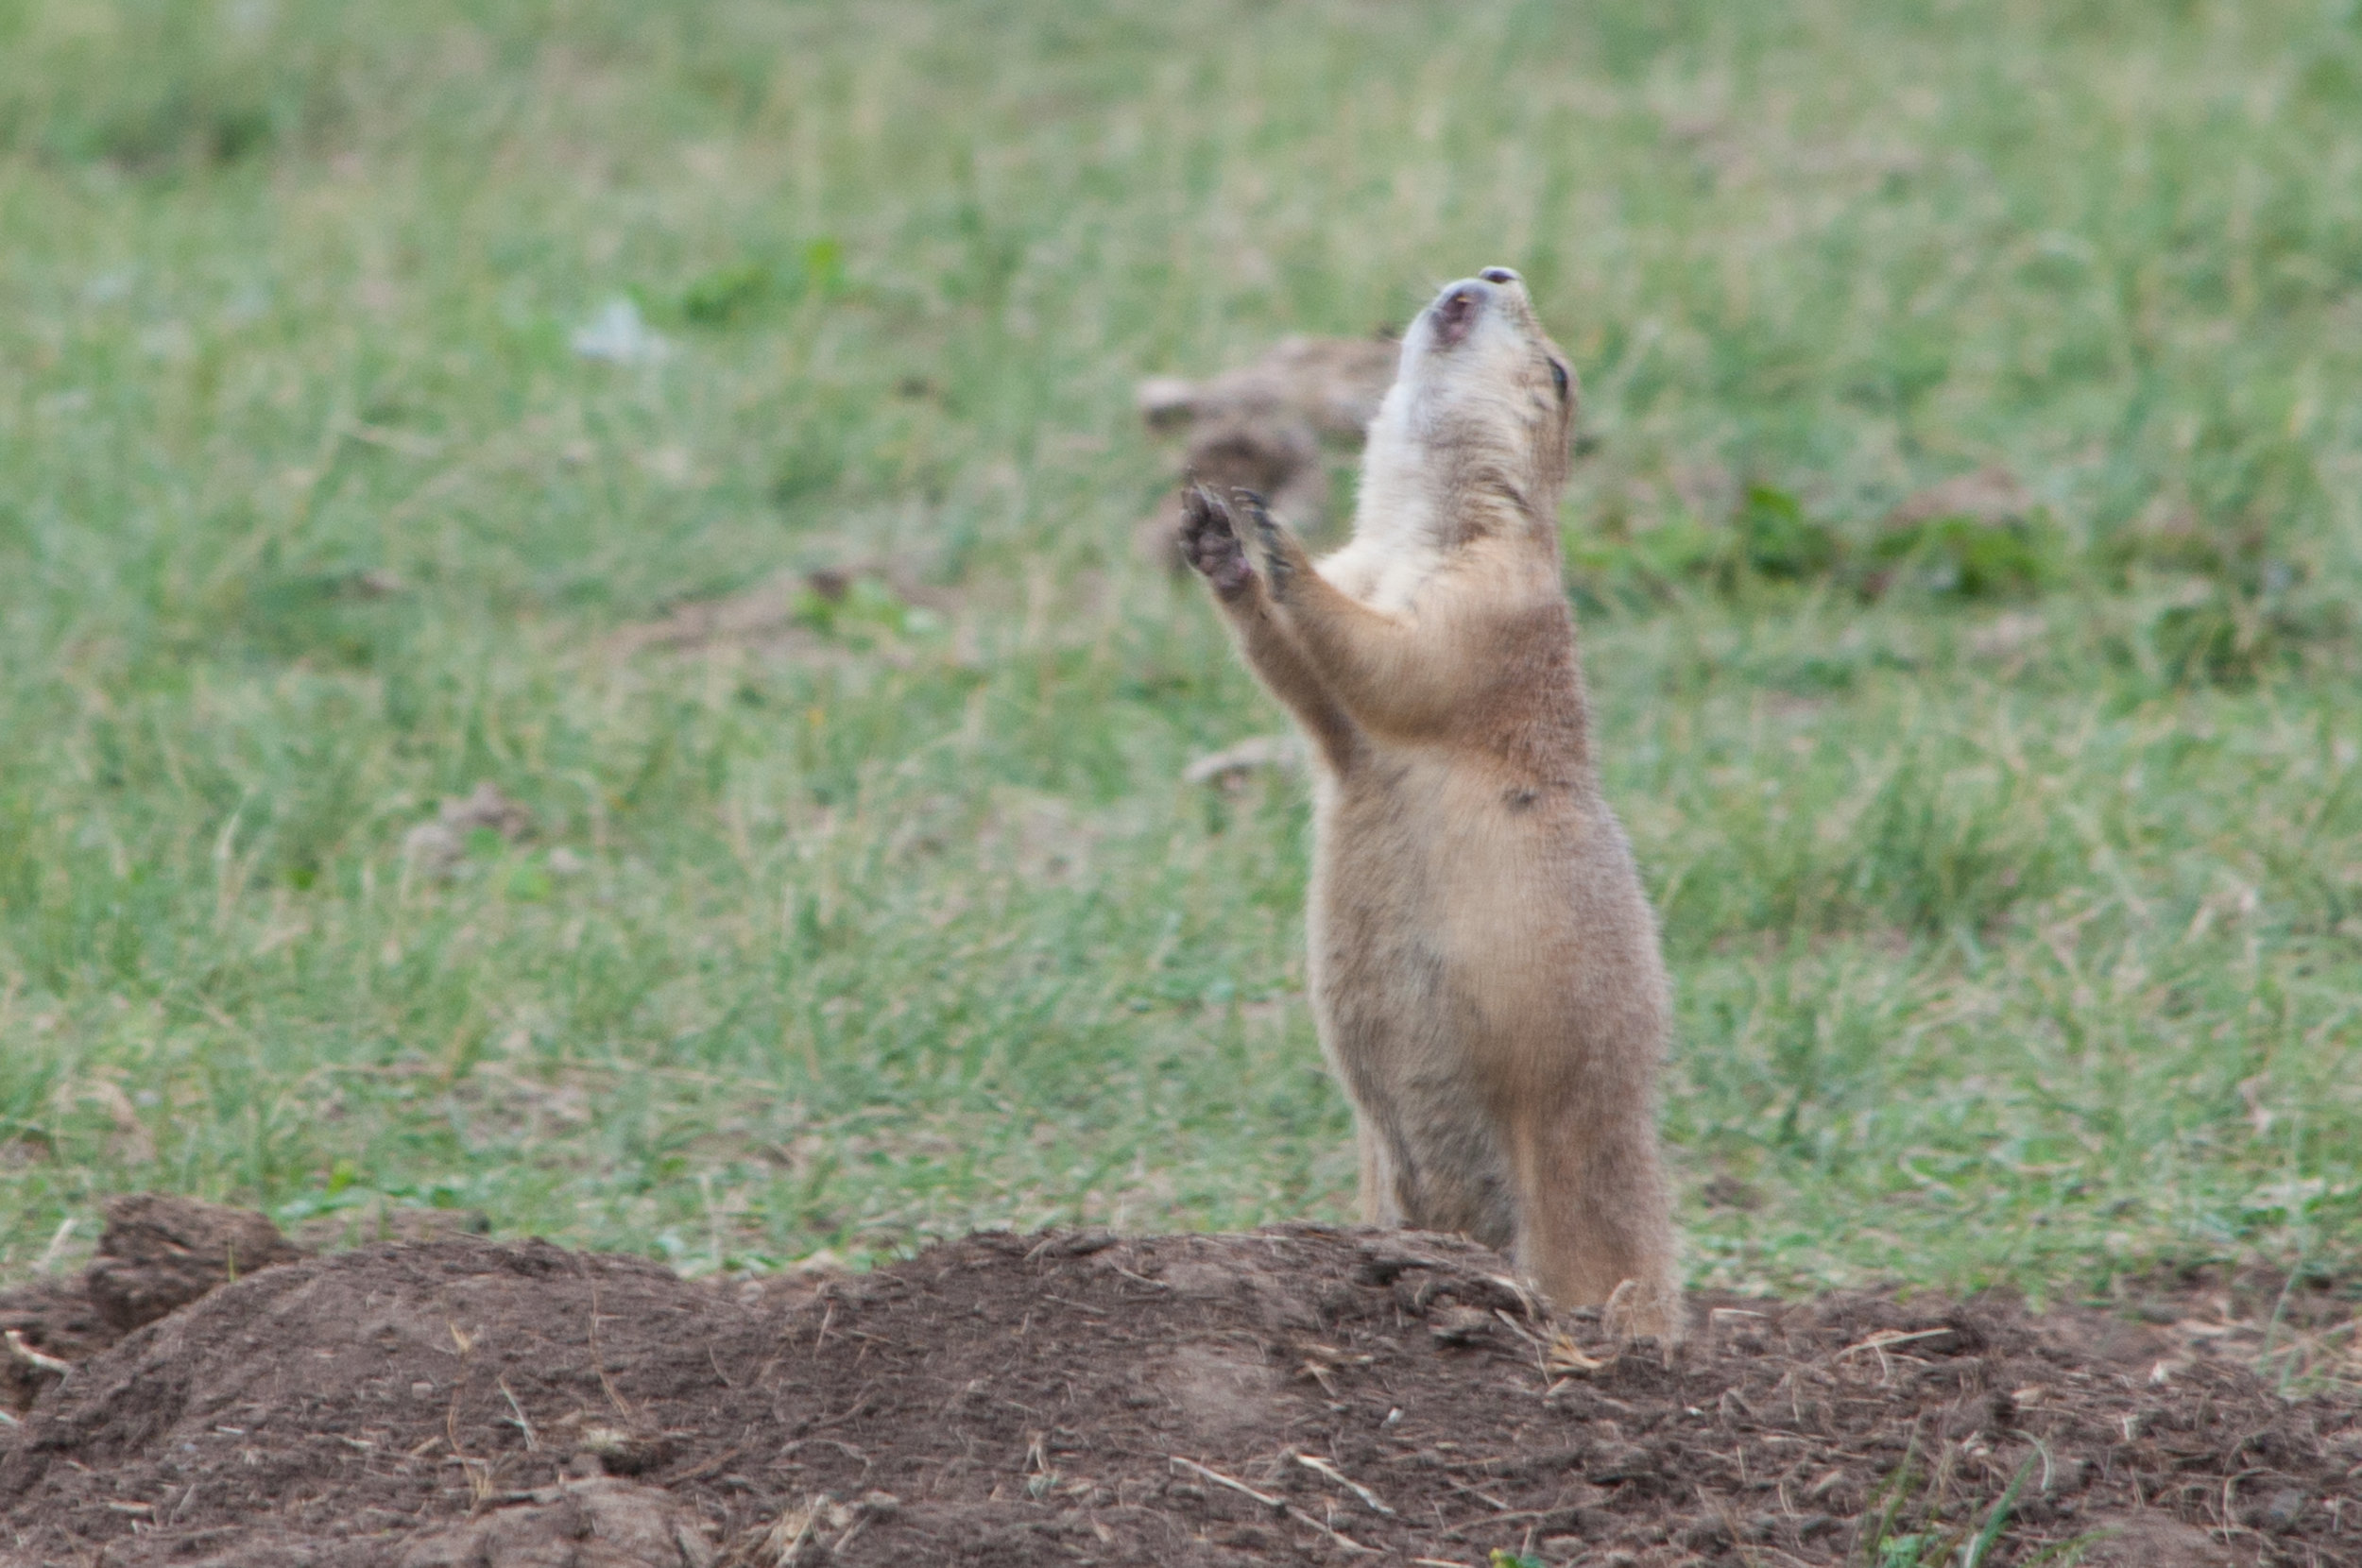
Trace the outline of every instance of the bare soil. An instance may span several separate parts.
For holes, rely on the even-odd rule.
[[[2012,1300],[1846,1293],[1797,1304],[1701,1297],[1684,1347],[1610,1344],[1591,1313],[1543,1321],[1494,1254],[1448,1236],[1297,1226],[1241,1236],[977,1235],[867,1275],[700,1284],[642,1260],[476,1239],[380,1244],[252,1270],[95,1352],[103,1327],[72,1343],[67,1286],[0,1295],[23,1343],[54,1327],[50,1359],[79,1362],[0,1435],[0,1564],[400,1565],[1166,1564],[1374,1561],[1483,1565],[1501,1550],[1549,1564],[1953,1562],[2017,1481],[1984,1563],[2030,1564],[2058,1542],[2083,1542],[2088,1564],[2362,1564],[2362,1396],[2349,1384],[2290,1401],[2258,1381],[2236,1332],[2203,1320],[2244,1289],[2237,1280],[2155,1281],[2128,1304],[2156,1323],[2080,1310],[2030,1315]],[[2281,1287],[2276,1318],[2327,1344],[2353,1334],[2350,1296]]]

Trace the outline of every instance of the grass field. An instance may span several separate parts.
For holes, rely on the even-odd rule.
[[[2238,1257],[2352,1271],[2362,1247],[2362,9],[2350,0],[2194,4],[1307,4],[676,5],[604,0],[0,0],[0,1275],[74,1256],[108,1191],[160,1185],[303,1217],[390,1201],[483,1208],[498,1227],[709,1268],[890,1253],[978,1224],[1225,1227],[1350,1213],[1349,1116],[1320,1067],[1301,991],[1302,788],[1276,776],[1226,795],[1178,781],[1193,755],[1280,725],[1193,585],[1169,583],[1127,544],[1172,466],[1130,413],[1138,378],[1236,364],[1287,332],[1366,333],[1479,264],[1519,266],[1587,386],[1567,541],[1609,785],[1663,912],[1680,1022],[1667,1106],[1696,1283],[1789,1287],[1879,1277],[2078,1294],[2162,1263]],[[621,654],[617,630],[798,568],[890,567],[783,645]],[[472,833],[448,877],[404,852],[408,834],[484,779],[531,810],[532,834]],[[2008,524],[1888,525],[1906,497],[1996,464],[2033,497]],[[592,358],[575,344],[622,299],[664,350]]]

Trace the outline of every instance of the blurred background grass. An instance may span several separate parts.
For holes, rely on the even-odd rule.
[[[1191,756],[1279,724],[1192,588],[1133,558],[1127,538],[1171,469],[1130,413],[1136,379],[1237,364],[1287,332],[1368,333],[1480,264],[1517,265],[1586,382],[1582,460],[1565,520],[1609,783],[1663,910],[1681,1016],[1668,1106],[1698,1283],[1788,1287],[1874,1277],[2086,1292],[2158,1265],[2238,1257],[2350,1271],[2362,1209],[2362,9],[2343,3],[1874,5],[882,4],[0,0],[0,1274],[68,1256],[104,1192],[159,1185],[305,1217],[392,1201],[482,1207],[497,1225],[711,1268],[892,1252],[980,1223],[1226,1226],[1350,1212],[1347,1113],[1320,1069],[1301,993],[1302,790],[1275,776],[1225,794],[1178,782]],[[615,634],[676,606],[816,568],[875,574],[784,637],[626,654]],[[411,830],[484,779],[530,810],[529,834],[470,833],[447,874],[403,847]]]

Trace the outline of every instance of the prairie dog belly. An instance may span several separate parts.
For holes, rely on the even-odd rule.
[[[1581,978],[1568,946],[1579,939],[1578,883],[1567,849],[1577,831],[1569,801],[1512,800],[1520,791],[1492,784],[1460,759],[1393,747],[1353,781],[1324,780],[1316,804],[1315,848],[1309,912],[1311,986],[1324,1046],[1380,1156],[1379,1180],[1393,1191],[1395,1217],[1427,1228],[1461,1231],[1499,1248],[1516,1236],[1516,1198],[1503,1130],[1504,1099],[1520,1091],[1536,1051],[1556,1054]]]

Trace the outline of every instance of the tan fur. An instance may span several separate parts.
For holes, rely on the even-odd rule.
[[[1316,565],[1253,496],[1192,495],[1184,548],[1210,583],[1252,668],[1307,730],[1315,757],[1315,858],[1309,915],[1312,996],[1323,1048],[1356,1108],[1364,1219],[1462,1232],[1508,1251],[1560,1305],[1604,1304],[1626,1331],[1674,1338],[1683,1328],[1675,1245],[1653,1118],[1669,1008],[1655,924],[1620,827],[1599,789],[1557,530],[1574,399],[1552,377],[1565,361],[1541,331],[1515,274],[1494,269],[1448,288],[1406,334],[1398,376],[1372,426],[1353,539]]]

